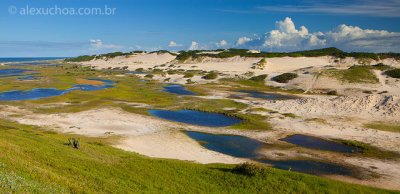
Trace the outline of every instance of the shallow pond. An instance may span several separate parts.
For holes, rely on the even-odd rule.
[[[164,86],[164,91],[167,92],[180,95],[195,95],[195,93],[188,90],[183,86],[181,85],[176,84],[172,84],[170,85]]]
[[[246,158],[254,158],[259,155],[255,152],[264,145],[264,143],[253,139],[242,136],[230,135],[217,135],[206,133],[195,132],[191,131],[187,131],[186,134],[191,138],[202,143],[202,146],[210,150],[211,150],[229,155],[237,157]]]
[[[278,161],[270,160],[257,160],[260,162],[272,165],[275,168],[286,170],[290,170],[292,171],[299,172],[316,175],[330,175],[334,174],[339,175],[351,176],[353,175],[353,171],[351,169],[335,164],[323,162],[314,161],[306,160],[276,160]]]
[[[98,86],[88,85],[82,84],[84,85],[76,85],[69,89],[65,90],[60,90],[52,88],[35,88],[31,90],[17,90],[4,92],[0,93],[0,101],[7,101],[28,100],[34,100],[49,97],[59,96],[67,93],[74,90],[89,91],[99,90],[108,88],[113,87],[114,82],[108,80],[94,79],[97,80],[101,81],[105,84]]]
[[[342,166],[330,163],[316,161],[306,160],[275,160],[259,159],[263,156],[256,152],[262,147],[266,148],[269,146],[257,140],[241,136],[231,135],[219,135],[199,132],[187,131],[186,134],[191,138],[197,141],[204,147],[210,150],[222,153],[231,156],[252,159],[252,160],[271,165],[276,168],[295,171],[309,174],[322,175],[328,175],[330,174],[345,175],[349,176],[353,174],[352,170]]]
[[[351,146],[344,145],[344,144],[315,137],[305,135],[297,134],[296,135],[292,135],[282,139],[280,140],[290,143],[303,147],[308,148],[322,150],[338,152],[345,153],[351,153],[363,151],[359,149],[359,148]]]
[[[291,95],[287,95],[275,93],[270,93],[262,92],[251,90],[241,90],[238,92],[246,93],[250,95],[251,97],[256,98],[271,100],[283,100],[298,99],[299,97]]]
[[[3,77],[9,77],[18,76],[22,76],[27,75],[24,73],[28,72],[32,72],[31,70],[21,69],[13,68],[11,69],[0,69],[0,78]]]
[[[185,123],[195,125],[211,127],[223,127],[238,124],[242,121],[241,120],[237,118],[228,116],[222,114],[205,112],[200,111],[188,110],[171,111],[169,110],[149,110],[148,112],[152,115],[160,118],[177,122]]]

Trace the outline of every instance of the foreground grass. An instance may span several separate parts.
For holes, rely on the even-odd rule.
[[[136,193],[140,192],[175,193],[181,192],[192,193],[320,193],[391,193],[389,191],[333,181],[323,178],[291,172],[267,168],[267,173],[255,176],[249,176],[232,173],[233,166],[220,164],[204,165],[187,162],[172,160],[152,159],[128,152],[113,148],[107,145],[107,139],[80,137],[81,143],[81,149],[74,149],[66,144],[68,137],[72,136],[43,131],[34,127],[22,125],[2,120],[1,119],[0,134],[0,193],[7,193],[13,192],[18,193]]]
[[[372,122],[370,123],[364,124],[364,128],[365,127],[378,130],[394,132],[400,132],[400,125],[398,124],[394,124],[379,122]]]

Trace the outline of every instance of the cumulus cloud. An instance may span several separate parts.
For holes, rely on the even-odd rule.
[[[171,47],[180,47],[184,45],[180,44],[179,44],[174,41],[170,41],[168,46]]]
[[[223,40],[219,41],[217,44],[216,42],[216,46],[222,48],[220,47],[225,47],[229,44],[228,43],[226,40]]]
[[[297,27],[291,18],[287,17],[282,21],[277,21],[275,25],[275,29],[268,32],[261,38],[257,37],[253,38],[246,37],[242,37],[237,40],[236,46],[243,48],[257,49],[275,51],[289,51],[310,49],[334,46],[347,51],[357,51],[380,52],[400,52],[400,32],[390,32],[383,30],[362,29],[362,28],[355,26],[351,26],[343,24],[334,29],[327,32],[311,32],[304,26]]]
[[[241,37],[236,41],[236,45],[239,46],[243,45],[251,41],[252,41],[252,39],[247,37]]]

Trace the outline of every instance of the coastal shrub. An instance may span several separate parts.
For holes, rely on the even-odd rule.
[[[263,81],[267,78],[268,75],[267,74],[263,74],[261,75],[255,76],[250,78],[249,80],[258,82]]]
[[[90,55],[85,55],[81,56],[77,56],[79,57],[65,59],[64,61],[69,62],[79,62],[90,61],[94,59],[95,59],[96,56],[94,55],[88,56]]]
[[[377,63],[379,64],[372,65],[372,69],[373,69],[382,70],[380,71],[391,69],[391,66],[383,64],[384,63]]]
[[[186,73],[184,76],[184,78],[190,78],[194,77],[194,74],[192,73]]]
[[[147,78],[151,78],[150,79],[154,77],[154,75],[152,74],[148,74],[143,77]]]
[[[232,172],[239,174],[245,175],[248,176],[254,176],[261,175],[265,173],[265,169],[255,164],[250,163],[246,162],[246,163],[239,164],[232,169]]]
[[[286,73],[279,75],[272,78],[273,81],[280,83],[287,83],[291,80],[298,77],[299,76],[295,73]]]
[[[143,72],[145,70],[142,68],[138,68],[134,71],[139,72]]]
[[[330,91],[329,91],[325,94],[330,95],[337,95],[337,91],[336,90],[332,90]]]
[[[392,69],[394,70],[389,70],[384,73],[390,77],[395,78],[400,78],[400,69]]]
[[[157,74],[162,74],[163,72],[163,70],[162,69],[158,69],[156,68],[152,70],[152,73]]]
[[[218,72],[213,71],[211,72],[210,72],[203,76],[202,78],[208,80],[212,80],[217,78],[218,76]]]
[[[76,149],[79,149],[80,147],[80,143],[79,139],[73,138],[69,138],[68,141],[69,142],[68,145]]]

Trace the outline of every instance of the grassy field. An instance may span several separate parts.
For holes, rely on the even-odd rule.
[[[266,173],[254,176],[248,176],[236,173],[232,170],[235,166],[218,164],[204,165],[181,161],[157,159],[153,159],[117,149],[106,145],[112,140],[97,138],[80,137],[73,135],[59,134],[34,127],[23,125],[1,120],[0,133],[0,193],[136,193],[141,192],[164,193],[178,193],[182,192],[191,193],[396,193],[389,191],[339,182],[318,177],[274,169],[266,167]],[[75,149],[67,145],[68,138],[73,136],[81,140],[81,149]]]

